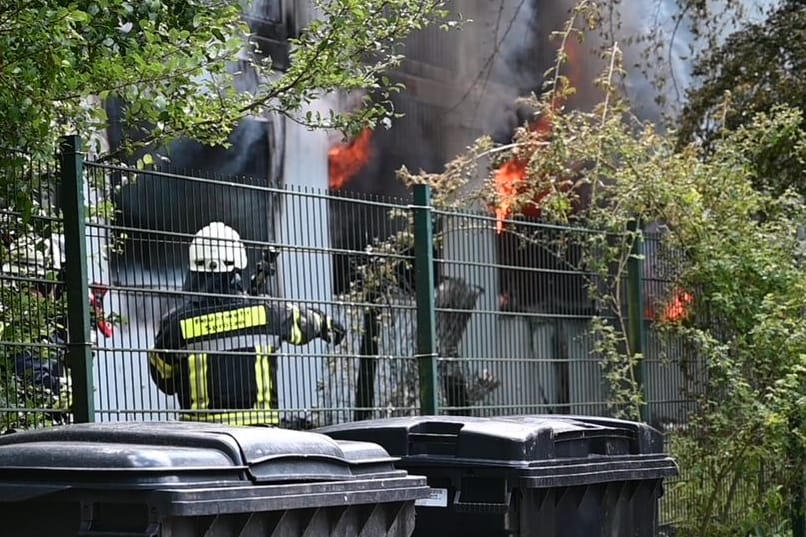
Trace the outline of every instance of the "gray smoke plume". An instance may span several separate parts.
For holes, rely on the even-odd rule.
[[[676,0],[626,0],[613,4],[613,19],[618,25],[613,27],[611,41],[618,42],[624,56],[624,66],[628,72],[625,84],[625,91],[637,116],[642,119],[659,123],[666,117],[673,118],[679,113],[686,98],[686,92],[698,83],[692,76],[692,67],[697,58],[710,47],[710,37],[718,44],[744,24],[759,21],[769,9],[778,4],[778,0],[744,0],[737,2],[726,0],[708,0],[707,5],[709,12],[708,27],[694,16],[696,9],[691,2]],[[627,42],[630,37],[639,39],[634,42]],[[649,57],[642,57],[649,50]]]
[[[449,110],[462,115],[468,123],[494,135],[499,134],[501,130],[510,131],[518,122],[515,106],[515,99],[538,89],[546,61],[544,44],[541,36],[543,25],[538,13],[535,0],[501,0],[491,2],[455,3],[456,9],[468,9],[467,17],[473,19],[455,37],[459,57],[457,72],[461,94],[459,99],[449,104]]]

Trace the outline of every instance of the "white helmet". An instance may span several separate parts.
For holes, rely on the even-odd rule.
[[[195,234],[189,249],[189,265],[190,271],[199,272],[228,272],[234,269],[244,269],[247,264],[247,257],[245,248],[240,239],[239,233],[230,227],[221,222],[213,222],[204,227]]]

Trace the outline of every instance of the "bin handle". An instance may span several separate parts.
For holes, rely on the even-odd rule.
[[[455,495],[453,505],[454,503],[454,510],[460,512],[473,512],[496,513],[505,513],[510,510],[511,491],[506,491],[505,502],[466,502],[461,500],[461,492],[459,489]]]
[[[102,531],[82,530],[76,534],[80,537],[153,537],[160,534],[160,530],[159,525],[151,525],[143,532],[137,532],[133,533],[127,532]]]
[[[79,530],[77,534],[78,537],[155,537],[160,535],[160,523],[151,519],[147,526],[143,531],[126,532],[115,531],[97,530],[93,528],[94,516],[94,510],[91,503],[81,502],[81,520]]]

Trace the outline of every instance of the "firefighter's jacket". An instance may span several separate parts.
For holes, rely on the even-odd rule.
[[[229,299],[190,302],[164,316],[149,357],[151,377],[161,391],[169,395],[177,394],[184,420],[213,421],[242,425],[274,425],[278,423],[275,353],[283,341],[300,346],[327,333],[329,320],[324,314],[291,304],[249,301],[241,297]]]

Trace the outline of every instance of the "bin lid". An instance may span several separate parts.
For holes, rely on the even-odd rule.
[[[491,463],[516,464],[542,460],[599,457],[637,456],[663,453],[663,439],[661,433],[645,424],[615,419],[577,416],[536,415],[497,417],[423,416],[372,420],[328,426],[315,430],[337,439],[370,440],[383,446],[391,455],[413,460],[419,458],[460,461],[487,461]]]
[[[394,468],[395,459],[377,444],[335,440],[322,434],[265,427],[243,427],[206,423],[162,422],[122,422],[67,425],[0,436],[0,483],[47,483],[92,484],[102,487],[140,488],[196,486],[230,486],[238,484],[284,483],[365,479],[369,476],[396,477],[407,474]]]

